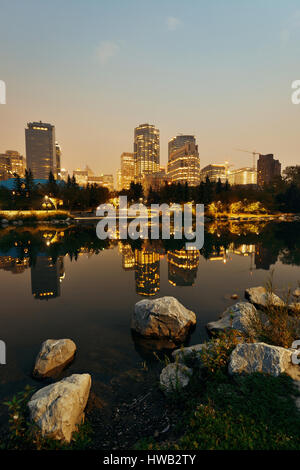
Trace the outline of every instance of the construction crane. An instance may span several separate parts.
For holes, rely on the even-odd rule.
[[[252,154],[253,158],[253,170],[256,170],[256,158],[257,154],[259,157],[261,154],[261,153],[253,151],[252,152],[247,150],[239,149],[233,149],[237,151],[238,151]]]

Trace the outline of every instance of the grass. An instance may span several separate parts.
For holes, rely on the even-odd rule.
[[[177,430],[184,429],[183,435],[158,444],[154,439],[141,441],[136,445],[136,449],[173,450],[300,450],[300,417],[295,405],[292,395],[298,394],[294,387],[293,382],[289,377],[273,377],[256,374],[232,379],[220,371],[199,384],[199,379],[177,399],[182,402],[170,403],[171,407],[184,410],[183,417],[178,417]]]
[[[25,390],[13,396],[11,400],[3,403],[8,407],[9,417],[9,433],[4,441],[0,443],[0,450],[84,450],[89,448],[91,444],[92,429],[88,422],[81,424],[73,434],[71,442],[69,443],[48,438],[43,436],[36,425],[30,421],[27,404],[35,389],[26,385]]]

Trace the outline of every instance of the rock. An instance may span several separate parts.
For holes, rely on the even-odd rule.
[[[169,338],[177,342],[184,341],[190,328],[196,324],[196,317],[195,313],[187,309],[174,297],[164,297],[152,300],[143,300],[136,303],[134,312],[131,324],[131,328],[139,334],[145,337],[160,338]]]
[[[193,373],[192,369],[189,368],[184,365],[179,363],[180,364],[171,363],[166,366],[162,371],[160,375],[160,383],[162,390],[166,393],[174,392],[178,391],[187,386]]]
[[[281,374],[287,374],[295,380],[300,380],[300,370],[299,366],[292,363],[292,356],[296,351],[292,349],[286,349],[281,347],[269,345],[265,343],[241,343],[243,344],[238,344],[231,354],[228,369],[229,374],[249,374],[257,372],[268,374],[274,376],[278,376]]]
[[[293,293],[293,296],[297,298],[300,297],[300,287],[298,288],[296,288]]]
[[[201,343],[203,344],[199,344],[188,347],[177,349],[176,350],[172,352],[172,356],[175,361],[178,362],[185,363],[185,361],[194,359],[197,361],[202,350],[205,345],[205,343]]]
[[[1,220],[2,225],[3,224],[8,224],[9,222],[9,220],[4,218]]]
[[[43,436],[59,440],[70,442],[73,433],[84,420],[84,411],[88,400],[91,384],[91,376],[88,374],[74,374],[69,377],[62,380],[54,384],[49,385],[36,392],[31,398],[28,404],[31,420],[36,423]]]
[[[76,346],[74,342],[69,339],[61,339],[57,340],[51,339],[47,339],[42,345],[39,353],[36,359],[33,374],[36,377],[48,377],[57,375],[63,368],[73,360],[76,350]]]
[[[251,303],[243,302],[239,302],[225,310],[218,321],[207,323],[207,328],[210,332],[217,333],[222,332],[229,329],[233,329],[238,331],[242,333],[249,333],[251,329],[251,320],[254,320],[258,313],[255,307]]]
[[[274,307],[283,307],[285,304],[283,300],[275,294],[267,291],[266,287],[259,286],[261,287],[255,287],[246,289],[245,293],[245,297],[254,305],[259,308],[266,308],[271,306]]]

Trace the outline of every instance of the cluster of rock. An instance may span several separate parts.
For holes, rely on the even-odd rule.
[[[245,296],[250,302],[239,302],[225,310],[218,320],[207,325],[208,330],[212,333],[220,333],[232,329],[241,334],[240,338],[241,342],[237,345],[231,354],[228,367],[229,375],[242,374],[249,374],[257,372],[277,376],[281,374],[286,374],[296,381],[300,381],[300,366],[293,360],[297,355],[297,350],[270,345],[263,342],[245,342],[243,338],[253,335],[252,326],[256,319],[268,323],[267,310],[270,306],[281,309],[286,304],[276,294],[268,292],[264,287],[246,289]],[[160,377],[161,388],[167,393],[186,387],[196,369],[203,367],[202,360],[202,354],[204,349],[214,348],[219,341],[218,336],[210,342],[174,350],[172,354],[174,362],[167,365],[162,371]],[[165,327],[167,323],[170,327],[173,320],[173,315],[167,313],[168,306],[175,305],[181,305],[176,310],[175,318],[179,317],[190,329],[191,321],[194,317],[193,311],[186,314],[186,309],[175,299],[170,302],[162,298],[152,302],[146,301],[139,302],[136,306],[135,315],[132,325],[139,328],[140,332],[150,333],[171,335],[170,329]],[[299,301],[289,305],[289,311],[294,312],[299,305]],[[300,289],[295,289],[294,297],[300,297]],[[181,327],[177,330],[176,337],[181,329],[183,323],[179,322]],[[172,318],[166,322],[166,317]],[[164,306],[160,311],[159,305]],[[148,328],[154,323],[155,327]],[[181,317],[179,311],[183,313]]]
[[[84,420],[84,412],[89,396],[91,385],[91,376],[88,374],[74,374],[70,376],[37,391],[31,398],[28,405],[31,420],[37,425],[43,436],[59,440],[70,442],[73,433]],[[76,345],[71,339],[48,339],[43,343],[36,359],[33,372],[33,376],[40,379],[44,378],[55,377],[73,360],[76,352]]]

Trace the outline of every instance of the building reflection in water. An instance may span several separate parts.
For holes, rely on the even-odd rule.
[[[20,274],[24,272],[29,266],[29,258],[20,259],[12,256],[0,256],[0,269],[2,269],[6,271],[10,271],[13,274]]]
[[[186,250],[182,249],[182,250],[169,251],[167,254],[168,264],[168,279],[170,284],[174,286],[192,286],[195,282],[197,275],[198,267],[199,263],[200,255],[198,250]]]
[[[133,270],[135,267],[135,255],[133,250],[129,244],[124,244],[126,243],[119,242],[118,246],[119,248],[119,252],[122,256],[122,268],[125,270]]]
[[[60,285],[61,281],[64,277],[64,264],[62,256],[57,259],[57,261],[53,262],[52,258],[47,256],[41,256],[37,256],[35,265],[31,267],[31,280],[32,292],[33,296],[37,299],[46,300],[53,298],[59,297],[61,292]]]
[[[160,254],[156,251],[150,248],[146,245],[140,250],[135,250],[135,274],[136,290],[137,294],[145,296],[153,296],[159,291],[160,287]]]
[[[258,243],[256,246],[255,255],[255,261],[256,269],[258,269],[269,270],[271,265],[273,265],[277,262],[278,256],[278,254],[272,250],[265,246],[264,247],[262,243]]]

